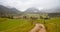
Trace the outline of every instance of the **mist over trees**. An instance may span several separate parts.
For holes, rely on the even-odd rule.
[[[40,10],[36,8],[34,8],[32,7],[27,9],[26,11],[22,12],[15,8],[8,8],[2,5],[0,5],[0,16],[7,17],[5,16],[13,17],[14,15],[17,16],[18,14],[18,16],[22,15],[31,14],[42,14],[40,15],[45,14],[49,14],[47,15],[51,17],[56,16],[60,16],[60,8],[56,7],[58,8],[46,9],[44,9]]]
[[[8,8],[2,5],[0,5],[0,16],[5,17],[3,16],[8,17],[9,16],[10,17],[14,15],[16,15],[20,13],[20,11],[19,11],[15,8]]]

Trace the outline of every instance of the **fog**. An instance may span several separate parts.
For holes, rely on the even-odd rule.
[[[60,0],[0,0],[0,5],[2,5],[12,8],[10,7],[14,7],[18,9],[19,10],[24,11],[29,8],[32,7],[34,7],[40,10],[43,9],[49,9],[53,8],[60,7]]]

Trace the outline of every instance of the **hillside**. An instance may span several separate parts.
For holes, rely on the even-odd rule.
[[[54,7],[56,8],[46,9],[42,9],[40,10],[36,8],[29,8],[25,11],[23,12],[28,13],[60,13],[60,8],[56,7],[58,8]]]
[[[27,13],[34,13],[32,14],[37,13],[45,13],[36,8],[29,8],[24,12]]]
[[[46,13],[60,13],[60,8],[58,7],[54,7],[56,8],[47,9],[43,9],[40,11],[44,12],[43,11]]]
[[[15,8],[8,8],[4,6],[0,5],[0,15],[8,15],[17,14],[21,12],[19,11]]]
[[[0,32],[28,32],[36,25],[34,24],[33,25],[31,21],[33,20],[25,19],[12,19],[0,18]],[[45,24],[44,23],[44,19],[34,20],[34,23],[36,22],[39,23],[43,23],[44,24],[46,28],[47,32],[60,32],[60,17],[56,17],[58,18],[53,18],[49,20],[45,20]]]

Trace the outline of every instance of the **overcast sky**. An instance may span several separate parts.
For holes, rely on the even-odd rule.
[[[49,8],[60,7],[60,0],[0,0],[0,5],[2,5],[10,7],[14,7],[22,11],[23,11],[31,7],[34,7],[40,9],[45,9]]]

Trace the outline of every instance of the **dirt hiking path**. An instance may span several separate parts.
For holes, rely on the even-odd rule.
[[[38,23],[34,25],[36,26],[32,29],[30,29],[32,30],[28,32],[46,32],[45,26],[42,24]]]

